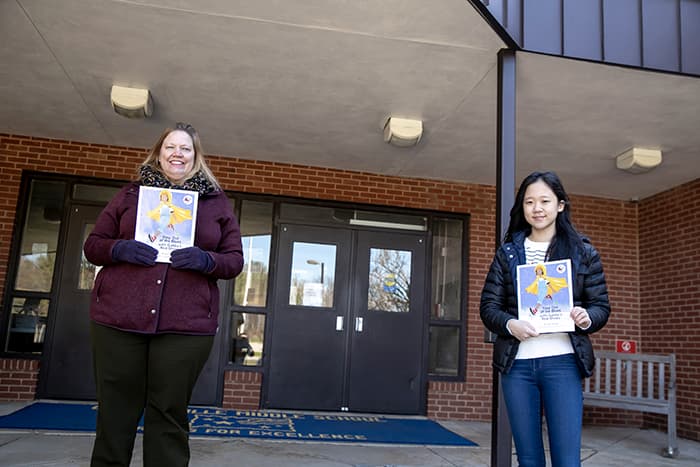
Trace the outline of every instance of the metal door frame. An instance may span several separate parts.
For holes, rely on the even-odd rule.
[[[430,260],[429,239],[429,232],[414,232],[402,230],[393,230],[374,228],[341,227],[335,226],[307,224],[295,222],[284,222],[277,225],[278,231],[274,234],[279,238],[275,247],[274,264],[276,269],[272,295],[276,301],[278,294],[285,292],[277,290],[280,285],[280,280],[278,266],[280,257],[281,241],[280,231],[284,226],[295,227],[308,227],[325,229],[346,230],[351,232],[351,242],[350,267],[348,274],[349,286],[354,289],[354,274],[356,270],[358,233],[399,234],[411,234],[417,238],[424,238],[423,263],[416,266],[422,274],[424,279],[423,284],[429,284],[429,272],[428,265]],[[416,305],[422,310],[420,315],[421,340],[415,344],[421,347],[419,366],[419,383],[420,387],[417,414],[425,414],[427,399],[427,356],[425,352],[427,344],[427,327],[429,317],[425,311],[430,295],[429,285],[423,285],[423,303]],[[352,337],[352,332],[346,332],[344,350],[344,367],[341,398],[343,403],[339,410],[348,410],[347,403],[349,399],[350,372],[348,366],[352,357],[350,348]],[[273,363],[269,362],[265,369],[261,394],[261,408],[269,408],[270,380],[270,369]],[[267,353],[272,356],[272,336],[274,331],[276,310],[273,310],[269,317],[269,327],[267,337],[268,346]],[[345,313],[347,321],[352,321],[354,293],[350,292]],[[347,322],[346,326],[354,326],[354,322]]]

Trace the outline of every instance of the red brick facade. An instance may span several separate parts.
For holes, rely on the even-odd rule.
[[[639,212],[640,223],[639,242],[641,252],[638,314],[641,324],[641,335],[642,351],[648,353],[675,353],[677,357],[678,432],[680,436],[696,439],[700,438],[700,356],[700,252],[700,179],[654,197],[640,205]],[[648,415],[646,421],[653,426],[665,426],[663,417]]]
[[[572,216],[578,228],[589,236],[601,253],[608,281],[613,312],[608,326],[594,338],[596,349],[614,350],[616,339],[632,339],[638,342],[640,352],[653,353],[675,352],[678,357],[678,431],[680,436],[700,440],[700,336],[699,289],[696,278],[700,269],[700,252],[698,235],[700,211],[700,180],[636,203],[572,195]],[[491,414],[491,346],[483,342],[483,328],[478,313],[479,296],[484,277],[493,255],[495,228],[495,190],[493,186],[461,184],[419,179],[410,179],[323,168],[210,156],[208,160],[224,188],[234,191],[464,213],[470,214],[469,239],[466,382],[431,382],[428,389],[428,416],[442,419],[488,420]],[[133,179],[137,166],[145,156],[145,150],[0,134],[0,172],[5,182],[0,189],[0,293],[4,287],[22,169],[121,180]],[[0,400],[32,398],[36,383],[38,362],[13,359],[0,359]],[[245,409],[258,409],[262,377],[258,372],[226,372],[224,379],[224,406]],[[644,423],[663,429],[663,418],[610,411],[586,409],[586,423]]]
[[[262,381],[262,374],[258,372],[230,371],[226,371],[224,376],[223,407],[228,408],[234,408],[240,410],[256,410],[260,408],[260,397]]]
[[[9,358],[0,358],[0,400],[22,401],[33,400],[35,396],[39,366],[38,360],[17,359]]]

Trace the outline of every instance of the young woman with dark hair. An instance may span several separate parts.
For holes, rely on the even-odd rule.
[[[580,467],[581,430],[583,405],[582,379],[591,375],[595,360],[589,335],[606,325],[610,311],[607,288],[599,254],[587,238],[578,233],[571,221],[569,199],[558,176],[552,172],[533,172],[522,181],[510,214],[510,222],[502,244],[498,249],[488,272],[481,295],[480,314],[485,326],[497,335],[493,355],[493,366],[501,372],[502,387],[520,467],[544,467],[546,462],[542,432],[542,411],[546,417],[552,467]],[[576,326],[573,332],[539,333],[530,322],[518,319],[517,280],[517,266],[570,258],[572,265],[572,290],[574,302],[570,315]]]

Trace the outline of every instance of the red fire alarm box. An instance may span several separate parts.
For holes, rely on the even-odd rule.
[[[636,341],[632,340],[616,340],[616,352],[621,353],[637,353],[637,348]]]

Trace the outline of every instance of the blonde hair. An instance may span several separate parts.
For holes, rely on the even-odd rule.
[[[145,160],[141,163],[141,166],[147,166],[165,176],[160,166],[159,159],[160,152],[165,138],[171,133],[175,131],[182,131],[188,134],[192,140],[195,152],[192,170],[185,176],[185,180],[192,178],[197,172],[201,172],[206,179],[217,189],[221,189],[220,184],[207,164],[205,160],[200,138],[196,129],[191,125],[181,122],[177,122],[174,128],[166,128],[150,150],[148,155]]]
[[[169,190],[162,190],[159,195],[159,199],[162,200],[164,195],[166,197],[166,201],[169,203],[173,202],[172,201],[172,196]]]

